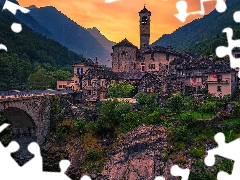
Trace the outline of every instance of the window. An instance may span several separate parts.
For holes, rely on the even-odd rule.
[[[145,16],[143,16],[142,19],[142,24],[147,24],[148,22],[148,18]]]
[[[143,66],[141,67],[142,71],[145,71],[145,66]]]
[[[88,95],[91,95],[92,93],[92,91],[90,90],[88,90]]]
[[[240,54],[235,54],[235,58],[240,58]]]
[[[88,80],[88,86],[91,86],[91,80]]]
[[[102,81],[102,86],[106,85],[105,84],[105,81]]]
[[[83,74],[83,68],[77,68],[77,72],[78,76],[79,74]]]
[[[80,77],[78,80],[79,85],[80,84],[82,83],[82,79]]]
[[[149,69],[155,69],[155,64],[149,64]]]
[[[62,85],[59,85],[59,88],[62,88]]]
[[[169,60],[169,54],[166,54],[166,60]]]
[[[217,86],[217,92],[222,92],[221,87],[222,86]]]
[[[63,88],[66,88],[66,85],[63,85]]]
[[[222,75],[217,75],[217,80],[219,84],[222,80]]]
[[[122,51],[121,55],[127,55],[127,51]]]
[[[154,61],[154,53],[151,53],[151,59],[149,59]]]

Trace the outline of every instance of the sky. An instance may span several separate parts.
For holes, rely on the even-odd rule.
[[[105,35],[108,39],[119,43],[122,39],[126,38],[135,45],[139,46],[139,16],[138,12],[144,7],[144,4],[146,4],[146,8],[151,12],[150,39],[150,43],[152,43],[162,36],[164,34],[169,34],[178,28],[198,18],[202,18],[202,15],[194,15],[188,16],[184,24],[181,22],[173,15],[178,13],[176,6],[176,2],[179,0],[121,0],[111,3],[107,3],[103,0],[30,0],[18,0],[19,4],[24,7],[27,7],[31,5],[34,5],[38,7],[53,6],[78,24],[86,28],[97,27],[103,35]],[[185,0],[188,4],[188,12],[199,11],[200,9],[200,0]],[[205,2],[204,4],[206,15],[214,9],[216,4],[216,0],[208,1],[210,2]]]

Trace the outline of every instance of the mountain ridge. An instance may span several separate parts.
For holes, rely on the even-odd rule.
[[[88,58],[96,59],[96,56],[99,60],[100,64],[109,65],[109,61],[108,61],[111,57],[109,52],[99,43],[97,39],[90,34],[86,29],[75,22],[53,6],[45,6],[47,7],[35,8],[31,8],[30,14],[39,24],[49,30],[53,35],[58,42],[71,50]]]
[[[183,26],[178,28],[170,34],[165,34],[157,40],[156,41],[152,43],[152,46],[160,45],[161,46],[171,46],[177,50],[181,51],[185,50],[188,46],[196,42],[211,38],[213,36],[217,35],[222,34],[222,30],[226,27],[235,27],[239,25],[233,21],[233,13],[239,10],[240,8],[240,3],[236,0],[230,0],[232,1],[227,1],[227,10],[223,13],[219,13],[215,10],[199,19],[196,19],[189,23]]]
[[[87,28],[87,29],[93,37],[95,37],[101,45],[111,53],[112,53],[112,45],[113,47],[116,43],[116,42],[109,40],[103,35],[97,27],[93,27],[91,28]]]

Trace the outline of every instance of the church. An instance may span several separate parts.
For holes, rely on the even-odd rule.
[[[127,40],[126,38],[112,47],[113,51],[112,56],[112,71],[115,72],[157,72],[163,68],[168,70],[169,66],[169,63],[177,57],[181,57],[181,53],[177,52],[172,48],[170,46],[166,48],[160,46],[150,47],[149,43],[150,41],[150,22],[151,12],[145,7],[139,12],[139,16],[140,20],[139,19],[140,37],[140,49]]]

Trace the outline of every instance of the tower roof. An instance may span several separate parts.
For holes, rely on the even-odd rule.
[[[128,46],[137,47],[134,45],[125,38],[126,39],[124,39],[120,42],[113,46],[113,47],[116,46]]]
[[[151,16],[151,12],[147,9],[146,8],[144,4],[144,8],[138,13],[150,13]]]

